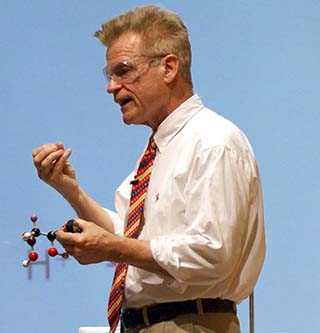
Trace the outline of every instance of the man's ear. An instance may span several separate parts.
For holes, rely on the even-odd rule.
[[[170,83],[174,81],[178,75],[180,64],[179,60],[176,55],[172,54],[168,54],[170,55],[167,55],[162,59],[164,71],[164,79],[166,83]]]

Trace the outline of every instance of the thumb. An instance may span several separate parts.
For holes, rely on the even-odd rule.
[[[87,229],[87,224],[88,222],[82,219],[78,218],[73,220],[74,222],[73,221],[74,227],[74,232],[80,232],[85,231],[86,227]]]
[[[71,219],[67,221],[62,225],[62,229],[64,232],[71,233],[81,233],[83,230],[83,225],[82,221],[85,221],[81,219]]]

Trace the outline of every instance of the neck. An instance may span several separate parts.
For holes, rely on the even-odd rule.
[[[174,91],[170,99],[170,103],[168,109],[168,115],[178,108],[178,107],[188,99],[194,94],[192,88],[187,88],[189,89],[184,89],[180,91]]]
[[[145,124],[152,128],[153,132],[155,132],[158,127],[164,119],[165,119],[173,112],[183,103],[188,99],[194,94],[192,88],[188,85],[184,85],[186,86],[181,86],[180,89],[172,89],[168,95],[166,106],[166,111],[160,114],[159,113],[159,118],[155,119],[155,121],[151,124]]]

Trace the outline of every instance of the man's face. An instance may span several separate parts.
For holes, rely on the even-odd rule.
[[[140,34],[129,32],[120,36],[109,48],[106,55],[107,63],[105,70],[109,80],[107,91],[114,95],[114,101],[120,106],[123,116],[123,121],[127,124],[145,124],[151,127],[155,130],[161,121],[165,118],[166,110],[166,96],[168,96],[166,86],[162,78],[161,57],[158,64],[153,64],[151,59],[144,56],[141,51],[142,42]]]

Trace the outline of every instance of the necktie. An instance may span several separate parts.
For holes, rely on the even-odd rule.
[[[136,176],[134,181],[131,182],[132,186],[129,209],[127,225],[125,231],[125,236],[131,238],[137,238],[140,232],[141,222],[143,219],[144,203],[149,183],[152,168],[155,156],[156,156],[156,145],[152,137],[151,137],[147,148],[140,162]],[[110,327],[110,333],[114,332],[119,321],[124,297],[124,286],[128,265],[124,263],[118,263],[115,268],[114,277],[110,293],[108,307],[108,319]]]

